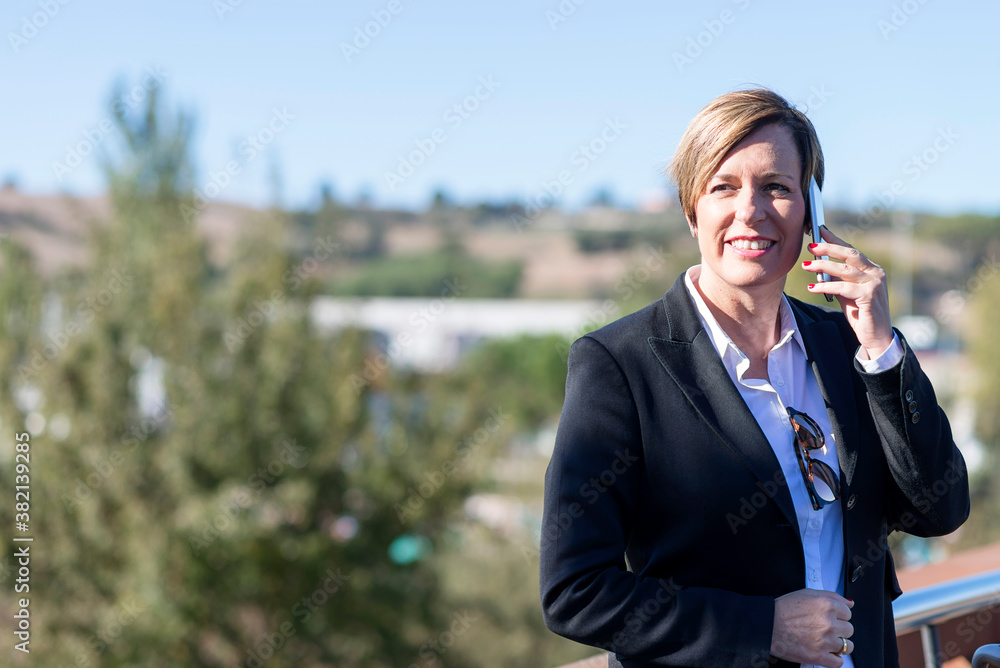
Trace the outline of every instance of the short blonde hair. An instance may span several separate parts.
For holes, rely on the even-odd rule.
[[[720,164],[731,149],[759,128],[771,124],[777,124],[789,129],[797,147],[801,166],[802,190],[808,200],[810,176],[814,176],[821,187],[824,177],[824,159],[816,131],[810,120],[778,94],[768,89],[754,89],[728,93],[715,98],[696,115],[687,128],[667,170],[677,185],[680,203],[689,224],[696,225],[695,206]]]

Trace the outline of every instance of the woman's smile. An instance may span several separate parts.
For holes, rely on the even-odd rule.
[[[726,242],[739,256],[744,257],[754,258],[762,256],[766,251],[773,247],[775,243],[773,240],[757,237],[738,237],[729,240]]]

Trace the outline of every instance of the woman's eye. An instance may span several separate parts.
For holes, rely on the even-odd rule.
[[[776,183],[773,183],[766,186],[766,190],[781,192],[779,193],[786,194],[790,192],[790,188],[784,185]]]
[[[716,184],[710,188],[710,193],[728,190],[732,187],[728,184]]]

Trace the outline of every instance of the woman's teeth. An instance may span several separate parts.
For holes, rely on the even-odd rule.
[[[754,241],[742,239],[738,239],[730,242],[731,246],[737,249],[744,250],[763,250],[772,246],[774,242],[765,240]]]

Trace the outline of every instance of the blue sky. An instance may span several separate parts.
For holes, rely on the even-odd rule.
[[[272,201],[272,174],[279,173],[285,205],[311,206],[324,180],[346,201],[368,190],[378,205],[420,208],[440,186],[460,202],[537,197],[557,189],[563,204],[576,207],[605,186],[625,205],[661,198],[666,184],[661,173],[692,115],[717,94],[753,84],[768,85],[803,107],[817,126],[827,159],[826,202],[859,210],[877,203],[879,193],[891,193],[891,206],[942,212],[1000,212],[1000,191],[990,180],[999,152],[1000,3],[879,0],[815,3],[772,0],[715,0],[705,3],[595,0],[511,0],[501,3],[364,0],[341,2],[254,0],[179,0],[174,2],[99,0],[7,0],[0,14],[4,37],[0,60],[7,97],[0,109],[0,176],[14,176],[25,192],[91,194],[104,190],[95,155],[73,157],[74,147],[90,143],[114,146],[116,131],[107,131],[112,84],[120,78],[141,97],[147,72],[161,79],[170,105],[193,111],[197,122],[194,144],[199,185],[219,199],[260,205]]]

